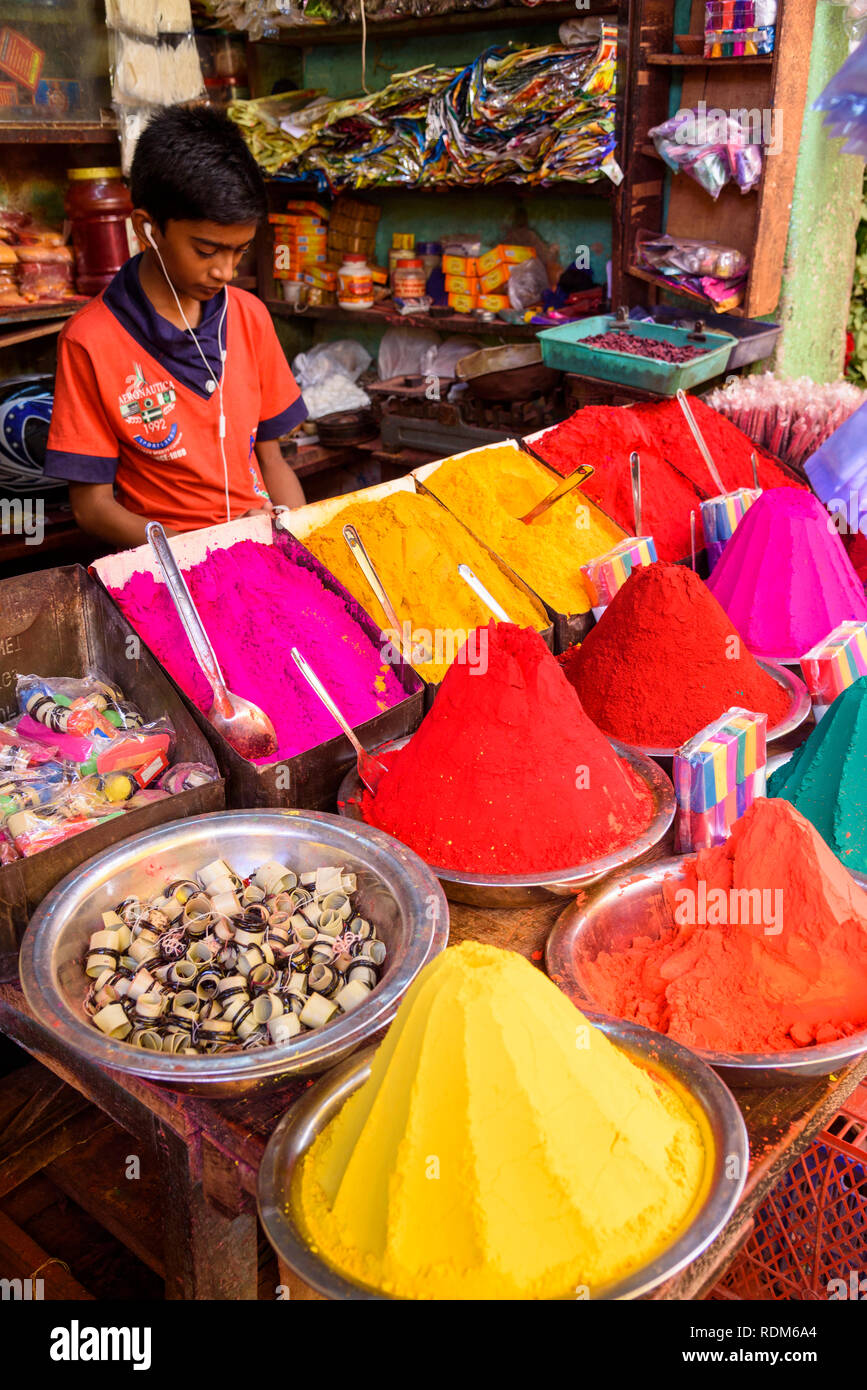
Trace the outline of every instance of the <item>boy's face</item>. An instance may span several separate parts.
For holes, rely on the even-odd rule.
[[[140,240],[144,241],[143,223],[150,220],[152,226],[152,235],[165,264],[165,269],[178,294],[206,303],[232,280],[240,260],[252,244],[257,230],[257,223],[223,225],[205,220],[167,219],[164,233],[147,214],[136,211],[134,222]]]

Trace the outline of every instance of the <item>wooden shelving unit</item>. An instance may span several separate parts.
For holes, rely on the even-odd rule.
[[[610,200],[617,194],[617,187],[606,175],[591,181],[555,180],[543,185],[504,180],[485,184],[455,184],[425,185],[398,183],[379,184],[357,190],[345,190],[351,197],[380,193],[407,192],[441,196],[463,192],[473,196],[494,193],[526,197],[539,193],[560,191],[572,197],[585,196]],[[294,196],[320,198],[332,196],[328,191],[324,192],[311,180],[297,180],[277,174],[266,176],[268,183],[280,185]]]
[[[574,3],[544,3],[531,6],[516,5],[487,10],[479,9],[452,12],[448,14],[389,20],[367,19],[368,39],[426,36],[485,30],[509,29],[591,16],[615,16],[619,6],[613,1],[609,3],[591,4],[588,8],[577,11]],[[283,28],[278,35],[257,41],[267,46],[308,47],[321,44],[346,44],[358,42],[362,33],[361,22],[347,25],[306,25]]]
[[[308,319],[341,322],[348,326],[359,323],[372,324],[384,327],[426,327],[438,332],[480,334],[498,336],[511,340],[533,340],[540,326],[526,323],[512,324],[498,319],[482,320],[472,315],[451,314],[445,315],[418,314],[414,315],[399,315],[389,302],[387,307],[377,307],[367,310],[348,310],[336,305],[311,307],[299,310],[278,299],[268,298],[266,303],[273,316],[296,320]]]
[[[117,125],[115,120],[97,123],[36,121],[30,122],[8,121],[0,118],[0,143],[57,144],[88,144],[113,143],[117,138]]]
[[[653,275],[635,273],[633,261],[636,233],[640,230],[708,240],[735,247],[750,259],[751,269],[740,314],[751,319],[773,313],[779,301],[799,145],[798,137],[805,108],[816,0],[780,0],[774,54],[766,57],[708,59],[674,52],[674,7],[659,0],[635,0],[631,12],[627,69],[630,75],[625,122],[625,147],[630,151],[623,188],[623,259],[620,276],[623,303],[648,299],[646,285],[654,285],[653,298],[658,298],[659,281]],[[681,109],[695,108],[703,101],[708,109],[769,112],[785,133],[778,152],[766,155],[762,179],[756,192],[746,196],[734,185],[725,186],[717,201],[686,174],[669,175],[648,141],[646,132],[669,117],[670,82],[663,75],[682,70]],[[703,31],[704,1],[692,0],[690,32],[697,35]],[[664,217],[666,178],[671,180],[666,221]]]
[[[689,67],[710,67],[722,69],[735,66],[741,67],[768,66],[773,66],[773,55],[751,55],[745,56],[712,58],[699,55],[689,55],[677,53],[653,53],[646,56],[648,66]]]

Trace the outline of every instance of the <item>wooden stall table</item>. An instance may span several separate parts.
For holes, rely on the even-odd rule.
[[[163,1220],[162,1268],[167,1299],[255,1300],[258,1296],[257,1172],[268,1139],[280,1116],[316,1079],[301,1078],[279,1089],[236,1101],[210,1101],[112,1072],[73,1053],[29,1012],[17,981],[0,984],[0,1029],[85,1101],[129,1133],[159,1169],[156,1183]],[[715,1285],[750,1233],[753,1214],[786,1170],[832,1117],[867,1073],[867,1055],[832,1078],[772,1090],[736,1089],[750,1138],[751,1162],[745,1191],[734,1216],[720,1236],[698,1260],[651,1296],[663,1300],[701,1299]],[[451,944],[469,938],[517,951],[539,964],[548,932],[565,904],[556,902],[513,911],[492,911],[451,904]],[[54,1125],[40,1143],[6,1125],[0,1143],[0,1196],[100,1128],[98,1115],[81,1116],[65,1091],[68,1122]],[[129,1202],[121,1213],[101,1193],[88,1193],[85,1171],[76,1197],[134,1252],[145,1242],[141,1231],[131,1229]],[[281,1267],[280,1278],[293,1299],[315,1299],[319,1296]],[[154,1204],[142,1201],[141,1226],[155,1219]],[[4,1246],[0,1219],[0,1254]]]

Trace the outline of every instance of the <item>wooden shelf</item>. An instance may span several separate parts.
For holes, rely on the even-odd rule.
[[[774,55],[748,55],[733,57],[705,57],[701,55],[690,55],[671,53],[656,53],[647,55],[646,62],[651,66],[726,68],[736,66],[772,66],[774,59]]]
[[[25,143],[29,144],[76,143],[81,144],[104,143],[114,143],[118,137],[117,125],[115,121],[102,123],[33,121],[29,122],[16,122],[0,119],[0,143]]]
[[[735,247],[751,264],[742,306],[737,312],[743,318],[761,318],[774,314],[779,304],[799,145],[798,136],[806,103],[812,38],[817,0],[782,0],[778,12],[774,54],[732,58],[707,58],[691,53],[677,54],[672,6],[660,6],[656,0],[632,0],[628,44],[629,95],[623,146],[632,152],[618,205],[623,213],[622,262],[623,302],[657,302],[643,287],[666,282],[636,272],[631,263],[638,232],[656,231]],[[715,202],[696,180],[663,173],[663,166],[649,148],[648,131],[669,118],[671,83],[683,79],[678,99],[679,109],[743,109],[773,114],[775,131],[784,117],[787,139],[779,148],[764,130],[763,144],[770,143],[759,183],[748,198],[733,184],[726,185]],[[693,37],[703,30],[705,0],[692,0],[688,31]]]
[[[344,191],[351,197],[378,193],[399,192],[428,194],[441,196],[464,191],[471,194],[508,193],[523,197],[547,192],[551,193],[568,190],[573,197],[585,196],[597,199],[614,198],[618,188],[607,175],[589,182],[570,180],[553,181],[544,185],[523,183],[512,181],[501,181],[484,184],[468,184],[409,185],[402,183],[379,184],[359,189],[340,190],[337,194],[319,189],[313,181],[296,179],[278,174],[264,176],[271,183],[279,183],[308,196],[319,198],[339,197]]]
[[[665,276],[657,276],[631,263],[627,269],[627,274],[687,300],[698,310],[706,310],[708,324],[710,325],[715,311],[710,303],[704,303],[687,292],[680,286],[670,281]],[[743,317],[743,307],[734,307],[724,310],[726,314]]]
[[[53,304],[35,304],[31,307],[18,309],[0,307],[0,327],[14,326],[42,320],[68,318],[90,300],[81,298],[73,302],[60,302]]]
[[[337,305],[309,307],[300,311],[279,299],[266,299],[266,305],[274,316],[290,319],[335,321],[347,324],[356,323],[377,324],[384,327],[426,327],[436,331],[452,333],[473,333],[477,335],[500,336],[514,340],[533,340],[544,327],[554,325],[511,324],[500,320],[484,321],[469,315],[453,314],[432,316],[428,314],[400,315],[392,308],[374,308],[367,310],[346,310]]]
[[[576,14],[574,3],[546,3],[533,6],[510,6],[492,10],[459,11],[426,17],[410,17],[381,21],[369,19],[367,25],[368,39],[426,36],[554,23],[577,17],[617,15],[617,3],[594,4],[591,9]],[[339,25],[307,25],[284,28],[276,37],[259,40],[266,46],[282,46],[305,47],[324,44],[346,44],[358,42],[362,33],[361,23]]]

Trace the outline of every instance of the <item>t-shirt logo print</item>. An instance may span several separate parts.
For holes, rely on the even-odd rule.
[[[166,379],[150,383],[146,381],[141,365],[135,362],[133,372],[125,378],[126,391],[119,396],[118,401],[121,416],[128,425],[143,425],[152,429],[160,423],[176,406],[176,390],[171,380]]]

